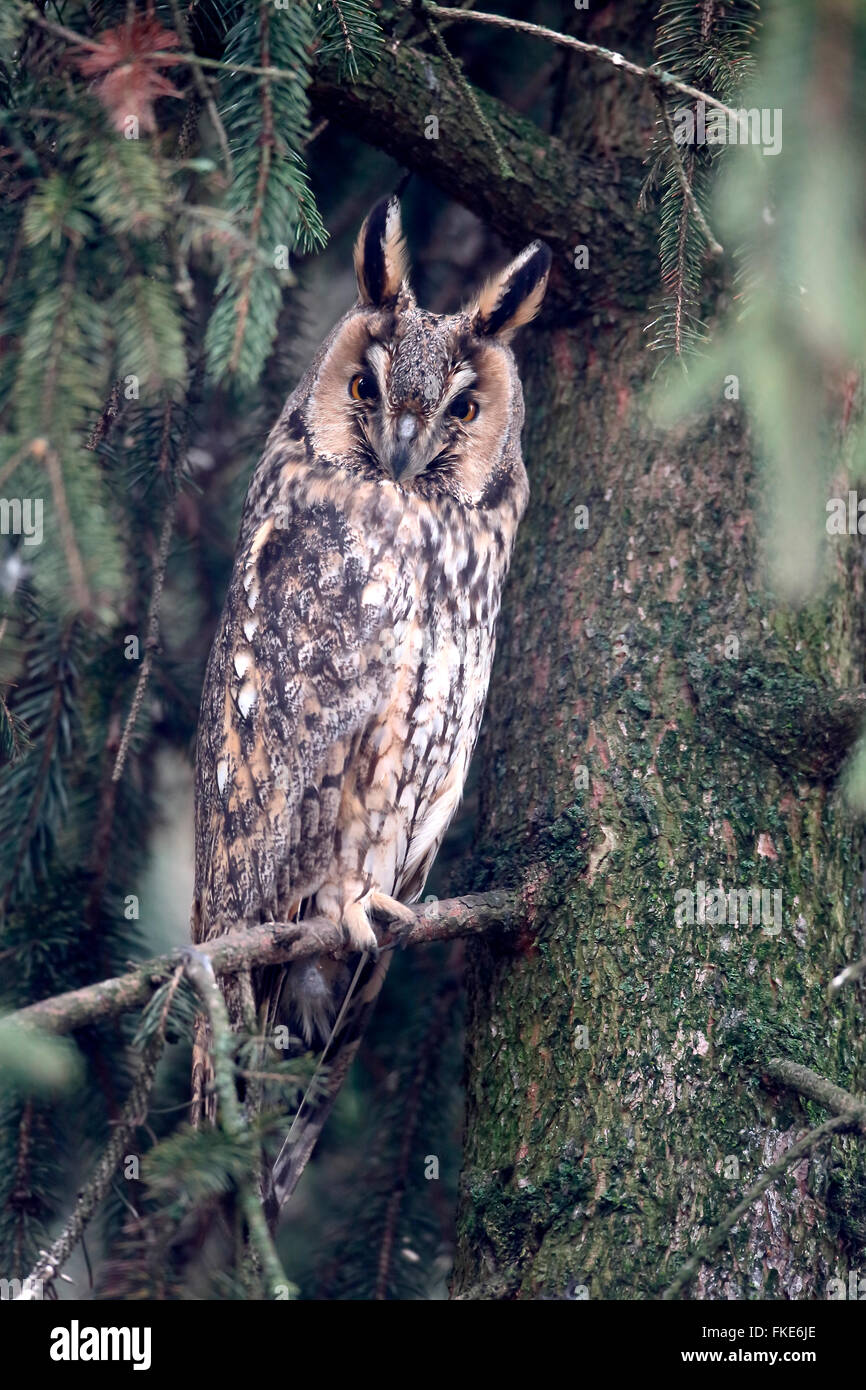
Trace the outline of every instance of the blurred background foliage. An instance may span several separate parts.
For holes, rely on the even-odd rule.
[[[192,880],[191,766],[202,672],[226,588],[244,491],[270,425],[322,337],[354,297],[350,247],[363,215],[406,171],[310,109],[307,88],[313,64],[329,55],[348,84],[397,36],[432,55],[438,51],[419,16],[394,0],[253,3],[236,0],[7,0],[0,14],[0,497],[44,500],[44,542],[0,535],[0,968],[5,1009],[91,982],[185,940]],[[659,222],[659,304],[647,321],[647,350],[660,354],[655,408],[669,420],[736,378],[765,466],[766,531],[773,582],[794,601],[813,592],[840,539],[827,538],[825,500],[856,486],[864,467],[861,409],[866,280],[864,197],[866,13],[857,0],[786,0],[785,4],[667,0],[658,7],[656,51],[626,56],[662,67],[725,103],[783,111],[782,150],[670,147],[669,126],[687,99],[666,91],[653,138],[633,137],[648,173],[640,208]],[[361,1055],[279,1240],[285,1269],[306,1297],[444,1297],[453,1237],[461,1117],[460,945],[398,959]],[[14,1037],[1,1036],[0,1274],[24,1276],[100,1155],[130,1082],[137,1019],[79,1031],[73,1044],[15,1052]],[[217,1134],[192,1140],[184,1127],[191,1009],[175,1008],[148,1120],[136,1131],[143,1178],[117,1176],[90,1241],[92,1259],[74,1264],[74,1295],[138,1297],[238,1293],[224,1275],[189,1283],[164,1258],[181,1193],[230,1186],[242,1165]],[[416,169],[403,201],[418,297],[432,309],[452,308],[506,251],[492,229],[442,197]],[[564,82],[588,59],[521,35],[463,22],[442,28],[469,81],[553,130]],[[607,44],[615,20],[548,0],[512,2],[496,11]],[[427,892],[467,891],[474,800],[471,782],[462,816],[451,832]],[[851,788],[866,801],[866,756]],[[273,65],[292,78],[262,76]]]

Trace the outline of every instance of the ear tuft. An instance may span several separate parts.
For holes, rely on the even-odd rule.
[[[387,305],[395,299],[408,269],[408,255],[402,231],[399,200],[395,197],[379,201],[371,211],[362,225],[354,250],[354,261],[358,285],[360,303],[380,307]]]
[[[475,305],[469,310],[475,332],[482,335],[499,337],[507,343],[519,327],[531,321],[539,311],[546,289],[552,258],[549,247],[537,241],[527,247],[504,269],[489,280],[482,290]]]

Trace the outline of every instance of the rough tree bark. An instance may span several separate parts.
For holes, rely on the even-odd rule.
[[[507,591],[481,756],[482,803],[472,891],[521,885],[533,908],[516,950],[479,941],[470,948],[466,1135],[454,1296],[657,1298],[691,1251],[775,1158],[828,1113],[761,1074],[770,1057],[799,1061],[856,1094],[866,1083],[862,982],[830,999],[827,983],[862,950],[862,837],[833,780],[859,720],[846,696],[863,681],[863,568],[853,545],[839,547],[829,585],[807,608],[791,612],[770,594],[762,564],[761,485],[743,412],[722,399],[698,421],[663,435],[651,426],[645,393],[654,367],[644,330],[659,290],[651,226],[633,212],[639,146],[653,111],[651,95],[605,66],[576,59],[558,138],[534,163],[541,170],[575,152],[564,200],[535,181],[532,198],[496,176],[470,114],[461,106],[461,160],[444,145],[424,148],[418,73],[434,72],[437,101],[448,104],[449,80],[437,66],[403,52],[389,56],[358,97],[366,135],[485,215],[516,245],[546,235],[558,249],[556,299],[523,341],[527,459],[533,492]],[[828,1280],[862,1264],[866,1221],[864,1140],[838,1136],[768,1191],[691,1283],[685,1297],[823,1298]],[[782,892],[782,928],[676,921],[677,892],[699,886]],[[601,41],[650,60],[652,8],[633,3],[616,8],[620,32]],[[523,142],[546,143],[494,103],[484,105],[513,165],[524,170]],[[346,100],[320,78],[319,106],[340,119]],[[583,281],[566,251],[580,241],[589,246],[592,271]],[[590,509],[587,529],[574,525],[581,503]]]

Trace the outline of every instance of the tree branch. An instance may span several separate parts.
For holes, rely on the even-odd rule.
[[[319,61],[309,92],[317,110],[428,179],[490,224],[505,242],[518,249],[537,236],[548,244],[562,267],[559,285],[552,281],[550,294],[570,306],[609,295],[614,282],[618,303],[643,307],[657,287],[654,223],[635,211],[643,172],[639,158],[618,158],[615,163],[585,158],[503,103],[476,88],[481,122],[443,61],[398,42],[386,45],[379,63],[351,84],[340,82],[338,64],[331,58]],[[574,250],[579,244],[589,247],[589,267],[583,271],[573,270]],[[496,145],[507,152],[510,177],[503,177],[491,147],[491,132]]]
[[[40,1001],[7,1016],[3,1024],[36,1027],[53,1034],[64,1034],[96,1021],[120,1016],[145,1004],[156,988],[176,970],[183,953],[175,952],[147,961],[130,973]],[[341,927],[324,918],[316,917],[299,922],[271,923],[239,929],[197,946],[198,953],[209,958],[216,975],[232,975],[255,966],[290,962],[321,954],[339,956],[348,953]],[[479,934],[516,925],[520,919],[519,898],[503,890],[422,904],[415,908],[416,923],[404,936],[384,932],[380,937],[381,949],[392,949],[397,945],[413,946]]]
[[[536,24],[501,15],[443,7],[426,0],[421,0],[419,7],[424,14],[449,24],[458,21],[479,22],[521,33],[561,46],[569,48],[598,59],[622,71],[666,90],[675,91],[723,112],[739,125],[743,124],[742,114],[706,92],[682,81],[657,65],[645,67],[630,61],[621,53]]]
[[[785,1059],[775,1058],[766,1063],[765,1071],[768,1076],[807,1098],[819,1103],[837,1115],[850,1117],[854,1125],[866,1135],[866,1103],[849,1092],[804,1066]]]

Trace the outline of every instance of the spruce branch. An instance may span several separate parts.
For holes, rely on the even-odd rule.
[[[273,106],[269,78],[263,78],[260,85],[261,101],[261,132],[259,138],[260,156],[255,195],[248,233],[251,242],[257,243],[263,215],[275,140],[274,135]],[[249,313],[251,288],[254,266],[254,259],[250,256],[239,280],[239,291],[235,309],[236,323],[228,369],[233,374],[237,373]],[[269,19],[266,6],[260,2],[260,36],[262,63],[264,70],[269,66]]]
[[[376,15],[367,0],[327,0],[321,7],[316,33],[320,54],[338,53],[341,72],[349,81],[357,80],[362,64],[376,61],[384,37]]]
[[[709,251],[715,256],[722,255],[724,249],[713,233],[696,198],[681,157],[669,113],[663,98],[659,97],[659,102],[662,119],[669,144],[669,154],[684,196],[705,238]]]
[[[289,264],[277,258],[298,249],[312,250],[325,244],[326,236],[301,156],[309,131],[309,108],[306,88],[308,56],[313,37],[312,14],[306,6],[296,6],[273,24],[265,0],[242,13],[226,38],[227,76],[221,84],[221,111],[234,156],[235,175],[223,201],[236,233],[242,233],[244,245],[222,247],[223,263],[205,339],[208,370],[214,382],[229,377],[250,388],[257,383],[274,341]],[[251,83],[245,70],[251,64],[235,61],[258,56],[259,79]],[[292,81],[278,80],[274,56],[280,59],[279,73]]]
[[[21,782],[22,794],[21,809],[7,776],[4,787],[4,803],[0,803],[0,828],[3,832],[3,845],[10,850],[0,910],[0,918],[7,912],[15,897],[20,872],[24,869],[37,841],[45,838],[46,831],[56,832],[63,800],[61,764],[70,755],[75,717],[75,699],[78,681],[74,661],[75,621],[68,621],[61,627],[57,649],[47,672],[40,652],[33,653],[32,690],[25,684],[28,735],[33,743],[29,756],[19,761],[15,769]],[[46,635],[46,647],[53,645],[55,634],[50,630]],[[35,865],[30,862],[29,879],[35,879]]]
[[[673,130],[670,108],[671,94],[661,82],[651,84],[661,111],[649,160],[651,166],[637,206],[643,211],[649,189],[661,175],[659,250],[665,296],[656,318],[646,327],[654,331],[651,349],[675,355],[685,366],[685,354],[697,351],[708,336],[700,315],[705,253],[717,256],[723,251],[702,210],[720,152],[718,147],[691,143],[686,154],[682,154]],[[732,105],[750,68],[749,45],[754,37],[754,0],[731,0],[727,5],[695,4],[690,0],[664,0],[658,15],[657,53],[663,65],[706,86],[716,100],[721,97],[741,127],[745,113],[732,112]],[[707,106],[706,98],[690,105]]]
[[[221,149],[227,177],[230,181],[233,177],[233,162],[225,130],[209,85],[200,66],[192,63],[192,78],[197,91],[207,111]],[[175,27],[182,42],[188,50],[192,50],[189,28],[178,0],[170,0]]]
[[[52,1034],[65,1034],[100,1020],[115,1018],[141,1007],[178,966],[177,951],[145,962],[129,973],[46,999],[7,1015],[7,1023],[41,1028]],[[270,923],[239,929],[201,944],[197,950],[208,957],[217,976],[233,975],[259,965],[288,963],[320,955],[339,957],[348,954],[342,928],[325,918],[315,917],[298,922]],[[445,900],[413,909],[417,922],[397,941],[386,932],[380,939],[382,950],[509,930],[521,920],[520,897],[499,889],[488,893]]]

